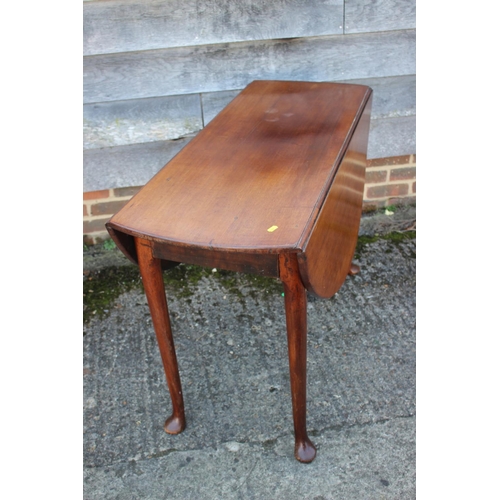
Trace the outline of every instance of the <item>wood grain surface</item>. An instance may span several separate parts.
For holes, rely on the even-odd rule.
[[[125,53],[90,56],[84,57],[83,82],[85,103],[240,89],[256,79],[326,81],[382,77],[415,74],[415,29],[375,33],[323,36],[307,38],[245,42],[232,44],[219,44]]]
[[[94,148],[83,150],[83,168],[84,192],[120,187],[143,186],[194,137],[188,136],[178,140],[150,142],[105,148]]]
[[[416,28],[416,0],[345,0],[345,33],[354,33],[383,31]]]
[[[254,81],[237,96],[124,207],[107,224],[107,228],[121,250],[130,258],[138,261],[161,353],[174,411],[164,424],[165,432],[176,434],[185,428],[184,404],[162,275],[162,260],[171,265],[180,262],[280,277],[284,290],[296,459],[307,464],[316,458],[316,448],[308,437],[306,424],[307,356],[307,298],[306,289],[322,297],[329,297],[340,287],[351,268],[351,260],[356,242],[362,203],[372,92],[368,86],[347,84],[277,81]]]
[[[324,204],[302,252],[298,256],[299,267],[302,280],[308,290],[318,296],[324,298],[332,297],[343,284],[350,269],[353,256],[358,237],[358,232],[362,208],[366,162],[367,144],[369,128],[371,99],[364,109],[363,115],[350,142],[349,147],[342,161]]]
[[[251,84],[153,178],[108,224],[114,229],[132,235],[177,245],[236,252],[278,253],[283,249],[293,249],[299,253],[306,242],[342,158],[371,93],[366,86],[308,82],[256,81]]]
[[[151,242],[137,238],[135,242],[138,262],[156,336],[172,401],[172,415],[165,421],[164,430],[170,434],[179,434],[185,427],[186,423],[183,397],[178,366],[165,291],[162,273],[161,260],[153,257]]]
[[[100,148],[177,139],[197,132],[203,128],[202,117],[201,100],[199,95],[194,94],[144,99],[106,102],[83,105],[83,123],[84,149]]]
[[[343,0],[310,0],[306,3],[302,0],[217,0],[108,0],[83,3],[84,55],[150,50],[162,48],[267,39],[301,37],[343,33]]]

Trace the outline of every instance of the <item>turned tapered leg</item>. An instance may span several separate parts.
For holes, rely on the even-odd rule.
[[[170,434],[179,434],[185,427],[185,419],[184,406],[180,378],[168,311],[160,259],[153,257],[151,242],[147,240],[135,238],[139,266],[148,303],[162,359],[173,408],[173,414],[165,421],[164,430]]]
[[[295,458],[302,462],[311,462],[316,457],[316,449],[307,436],[306,423],[306,373],[307,351],[307,304],[306,291],[300,278],[296,254],[280,255],[280,278],[284,285],[285,304],[290,373],[295,440]]]

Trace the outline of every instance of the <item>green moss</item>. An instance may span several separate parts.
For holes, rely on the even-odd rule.
[[[108,312],[117,298],[123,293],[136,288],[143,288],[139,270],[137,266],[122,266],[118,267],[111,267],[87,273],[83,283],[84,323],[88,322],[91,318],[96,316],[101,317]],[[193,294],[191,285],[196,284],[202,276],[209,274],[206,270],[197,266],[190,266],[180,265],[163,273],[163,277],[167,292],[173,293],[178,297],[186,298]]]
[[[240,277],[237,273],[225,270],[217,270],[214,276],[228,292],[237,296],[242,299],[243,294],[241,291],[241,283]]]
[[[255,275],[250,275],[222,270],[215,272],[211,269],[193,265],[181,264],[164,272],[163,278],[167,292],[179,298],[188,299],[193,295],[197,284],[204,278],[215,279],[230,293],[243,300],[244,295],[241,289],[248,288],[250,296],[256,297],[265,294],[281,294],[283,288],[279,279]],[[123,293],[136,288],[143,288],[138,267],[134,266],[123,266],[121,267],[110,267],[102,270],[88,272],[84,278],[83,287],[84,323],[88,322],[94,316],[102,317],[109,312],[115,300]]]
[[[181,264],[164,272],[163,277],[164,282],[168,290],[174,291],[178,297],[190,297],[193,293],[192,286],[197,284],[203,277],[208,277],[210,273],[209,273],[208,269],[198,266]]]
[[[253,288],[262,292],[276,295],[277,294],[281,294],[283,291],[283,287],[282,283],[278,278],[274,278],[265,276],[255,275],[244,275],[249,285]]]
[[[134,266],[125,266],[121,267],[110,267],[102,270],[90,272],[85,277],[83,284],[83,311],[84,323],[87,323],[92,317],[97,316],[101,317],[108,312],[113,303],[119,295],[136,287],[141,286],[140,274],[138,268]]]
[[[229,293],[236,295],[241,298],[245,297],[242,290],[247,288],[247,293],[254,298],[261,297],[264,295],[274,295],[281,294],[283,287],[279,279],[265,276],[250,274],[240,273],[222,270],[217,270],[216,277]]]
[[[163,273],[163,277],[167,292],[181,298],[188,299],[193,295],[197,284],[204,278],[215,279],[231,294],[243,300],[245,288],[247,294],[254,298],[261,298],[266,295],[270,296],[281,295],[283,291],[283,286],[279,279],[265,276],[246,274],[222,270],[214,272],[210,269],[198,266],[181,264]],[[87,272],[83,284],[83,308],[84,324],[96,316],[101,317],[111,309],[115,300],[123,293],[142,286],[139,270],[136,266],[108,267],[102,270]],[[359,236],[354,257],[359,258],[366,246],[381,239],[389,241],[396,245],[408,239],[416,239],[416,231],[406,231],[373,236]]]
[[[116,245],[112,239],[106,239],[102,244],[103,248],[107,251],[114,250],[116,247]]]
[[[355,252],[355,259],[359,258],[361,254],[364,251],[366,246],[379,240],[387,240],[395,244],[399,244],[404,241],[410,239],[416,239],[416,231],[409,231],[401,232],[395,231],[390,233],[382,235],[368,236],[359,236],[358,239]]]

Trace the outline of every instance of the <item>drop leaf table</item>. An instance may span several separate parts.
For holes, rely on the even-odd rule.
[[[184,404],[162,273],[164,269],[183,263],[276,277],[283,282],[295,442],[295,458],[302,462],[312,462],[317,451],[308,437],[306,427],[306,377],[307,291],[323,298],[330,298],[336,293],[350,271],[361,217],[372,92],[369,87],[350,84],[261,80],[252,82],[134,196],[106,225],[110,235],[124,254],[139,266],[166,375],[173,411],[163,427],[167,433],[178,434],[185,428]]]

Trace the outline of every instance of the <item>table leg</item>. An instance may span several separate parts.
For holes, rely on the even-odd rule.
[[[349,270],[348,273],[351,276],[357,275],[360,271],[360,267],[357,265],[353,263],[352,262]]]
[[[135,241],[139,266],[159,347],[173,406],[173,414],[165,421],[164,430],[170,434],[179,434],[185,427],[185,419],[184,406],[179,372],[171,328],[160,260],[153,256],[151,242],[137,237]]]
[[[280,278],[284,286],[285,303],[291,389],[295,439],[295,457],[298,461],[307,463],[313,461],[316,455],[316,449],[307,436],[306,423],[306,373],[307,351],[307,302],[306,291],[301,281],[296,254],[281,254],[280,259]]]

